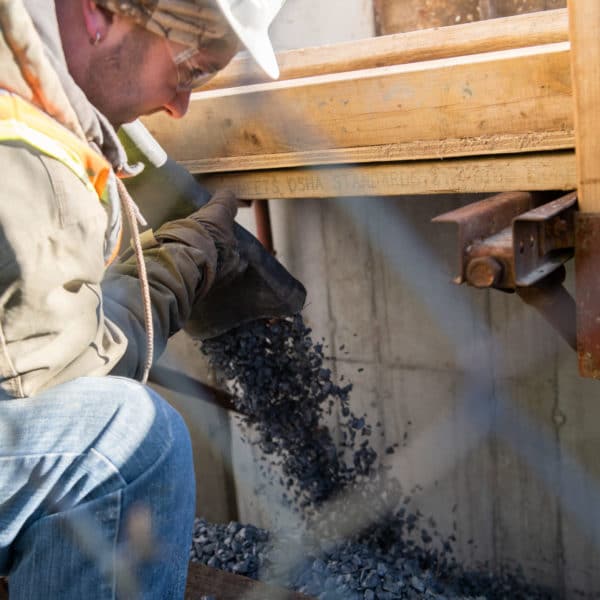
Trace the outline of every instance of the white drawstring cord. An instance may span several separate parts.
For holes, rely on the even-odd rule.
[[[141,382],[145,385],[148,380],[149,372],[152,366],[154,346],[153,339],[153,328],[152,309],[147,274],[140,237],[138,224],[147,225],[137,206],[131,197],[122,181],[118,177],[116,178],[119,195],[131,232],[132,241],[138,270],[138,275],[142,296],[146,334],[146,354]]]

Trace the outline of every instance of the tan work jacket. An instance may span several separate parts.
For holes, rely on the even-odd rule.
[[[23,397],[79,376],[101,376],[109,373],[135,377],[141,373],[145,347],[144,315],[134,260],[118,260],[106,271],[106,263],[113,250],[120,226],[119,203],[110,184],[102,202],[95,189],[68,164],[29,139],[0,140],[0,364],[0,397]],[[54,117],[104,156],[112,170],[128,170],[127,159],[112,127],[94,108],[69,76],[62,50],[53,0],[28,0],[24,3],[35,27],[24,28],[22,0],[14,0],[10,14],[3,17],[0,36],[0,94],[12,94]],[[154,243],[145,252],[153,309],[155,354],[161,353],[169,336],[183,327],[201,286],[206,257],[203,251],[172,242],[166,249]],[[51,70],[30,78],[23,66],[23,56],[40,46]],[[37,63],[34,53],[29,68]]]

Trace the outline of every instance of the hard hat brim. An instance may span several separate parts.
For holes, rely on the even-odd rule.
[[[243,26],[231,11],[229,4],[226,0],[216,0],[220,9],[235,33],[244,46],[256,62],[270,78],[275,79],[279,78],[279,69],[273,47],[269,37],[267,29],[259,30],[253,29]]]

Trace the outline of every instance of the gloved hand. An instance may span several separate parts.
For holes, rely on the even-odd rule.
[[[212,287],[224,284],[246,268],[246,262],[240,255],[238,244],[233,231],[238,202],[236,197],[231,191],[223,190],[215,193],[209,202],[186,218],[168,222],[161,226],[155,234],[156,239],[162,242],[176,241],[203,251],[207,259],[204,265],[204,279],[202,287],[201,297]]]
[[[213,285],[222,285],[245,269],[247,263],[241,256],[238,242],[234,234],[234,220],[237,213],[238,201],[234,193],[228,190],[217,191],[208,203],[188,217],[203,227],[213,239],[217,252],[216,279]]]

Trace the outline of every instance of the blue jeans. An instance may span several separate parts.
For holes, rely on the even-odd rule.
[[[180,415],[154,391],[134,381],[118,377],[79,378],[30,398],[0,400],[0,574],[8,575],[11,600],[180,599],[184,594],[195,507],[195,485],[189,433]]]

